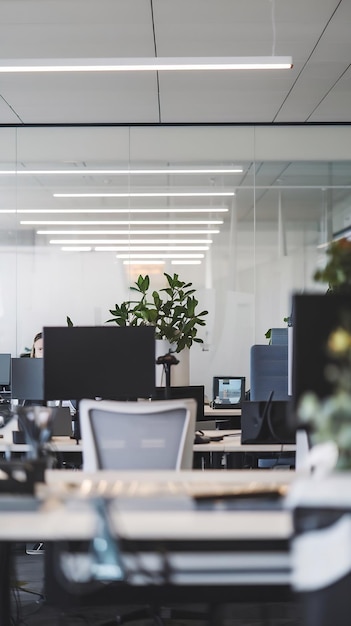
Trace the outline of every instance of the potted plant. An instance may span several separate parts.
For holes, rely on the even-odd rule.
[[[328,259],[328,261],[323,269],[316,269],[313,277],[316,282],[328,283],[328,287],[327,294],[337,293],[346,294],[351,293],[351,242],[345,238],[344,238],[331,242],[326,252]]]
[[[199,326],[205,326],[206,322],[202,319],[207,315],[208,311],[197,312],[198,301],[195,296],[195,291],[192,287],[192,283],[187,283],[179,279],[178,274],[171,275],[164,273],[168,285],[158,291],[154,290],[150,296],[150,279],[148,275],[140,276],[130,289],[136,294],[136,299],[125,301],[119,305],[115,303],[115,308],[110,310],[112,317],[105,323],[115,323],[120,326],[137,326],[146,324],[155,326],[155,339],[166,339],[173,347],[172,352],[180,352],[186,348],[190,348],[193,343],[203,343],[202,339],[197,336]]]
[[[305,426],[310,433],[310,438],[313,445],[330,443],[334,445],[336,457],[336,469],[351,469],[351,242],[344,238],[331,243],[326,251],[328,259],[324,269],[316,270],[313,277],[316,282],[327,283],[328,287],[326,293],[329,297],[326,307],[319,306],[319,315],[327,314],[331,320],[331,326],[326,337],[322,336],[323,346],[324,364],[323,374],[326,386],[330,390],[325,397],[321,398],[314,392],[306,392],[301,399],[298,409],[298,414],[301,424]]]

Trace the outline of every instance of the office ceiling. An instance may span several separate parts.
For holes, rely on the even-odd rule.
[[[45,59],[111,57],[247,56],[292,55],[294,67],[289,71],[243,72],[180,72],[52,74],[0,74],[0,124],[145,123],[149,124],[194,123],[300,123],[349,122],[351,107],[351,40],[350,35],[351,3],[347,0],[0,0],[0,60],[27,58]]]
[[[89,73],[0,73],[0,125],[26,127],[26,138],[17,144],[18,154],[7,157],[6,147],[0,145],[0,160],[6,170],[15,160],[17,168],[25,170],[69,169],[78,170],[107,170],[128,165],[129,135],[110,135],[111,145],[96,130],[103,125],[132,125],[162,128],[184,125],[177,132],[186,132],[187,125],[266,124],[304,124],[351,123],[351,40],[350,36],[351,2],[345,0],[0,0],[0,66],[2,59],[124,58],[151,57],[292,56],[292,70],[268,71]],[[238,224],[252,225],[254,202],[252,188],[260,184],[255,203],[261,202],[260,220],[278,220],[277,186],[285,187],[283,208],[290,219],[318,222],[323,204],[322,190],[330,174],[327,163],[306,167],[290,161],[252,163],[251,157],[243,158],[241,175],[126,176],[81,174],[75,177],[35,174],[17,179],[17,192],[13,191],[13,179],[0,178],[0,240],[28,245],[49,244],[50,236],[37,233],[39,225],[28,222],[48,210],[54,215],[41,216],[55,220],[97,219],[112,220],[108,210],[123,208],[163,209],[205,206],[213,209],[210,217],[224,220],[222,230],[229,232],[233,225],[232,198],[207,198],[125,199],[108,198],[59,200],[53,195],[59,192],[182,191],[203,190],[238,191],[235,218]],[[150,140],[150,133],[133,164],[138,167],[213,166],[234,165],[230,160],[211,149],[211,140],[198,137],[197,156],[202,149],[201,158],[191,159],[192,136],[188,143],[189,153],[170,162],[165,137]],[[349,168],[341,166],[333,171],[334,183],[349,187]],[[163,157],[152,161],[147,150],[157,141]],[[52,134],[38,134],[37,125],[49,125]],[[215,206],[230,208],[226,215],[216,213]],[[195,220],[205,217],[195,213],[183,217]],[[16,206],[16,221],[6,211]],[[349,191],[338,191],[340,203]],[[54,125],[68,125],[69,129],[53,129]],[[169,227],[174,216],[165,214]],[[62,209],[77,211],[64,216]],[[149,213],[146,219],[156,219],[158,215]],[[145,217],[136,212],[133,221]],[[114,215],[113,220],[122,220],[124,215]],[[269,192],[271,187],[275,189],[274,197]],[[81,216],[85,208],[90,215]],[[18,214],[19,209],[31,215]]]

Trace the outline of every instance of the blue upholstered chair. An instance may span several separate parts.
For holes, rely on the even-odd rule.
[[[273,390],[273,400],[288,400],[288,344],[258,345],[252,345],[250,353],[250,401],[268,401]],[[264,468],[286,465],[290,467],[293,463],[293,459],[284,455],[277,463],[277,459],[258,459],[258,466]]]
[[[274,400],[288,400],[288,345],[280,344],[274,345],[252,345],[250,355],[250,400],[257,401],[263,401],[268,400],[272,391],[274,392]]]

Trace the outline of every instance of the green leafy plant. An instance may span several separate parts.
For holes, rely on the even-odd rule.
[[[174,352],[180,352],[186,347],[190,348],[193,342],[203,343],[202,339],[197,336],[198,327],[207,325],[203,318],[209,311],[197,312],[198,301],[195,296],[195,291],[192,287],[192,283],[187,283],[179,279],[178,274],[171,275],[164,273],[168,286],[158,291],[153,290],[150,296],[150,277],[139,275],[137,280],[130,289],[138,295],[137,299],[129,300],[115,305],[115,309],[109,309],[112,316],[106,323],[115,323],[120,326],[155,325],[155,338],[168,340],[175,347]]]
[[[313,277],[316,282],[328,283],[328,288],[327,293],[351,293],[351,242],[345,238],[332,242],[329,246],[326,253],[327,254],[328,260],[324,268],[316,270]]]
[[[289,317],[284,317],[283,320],[288,326],[290,326],[292,325],[292,321],[291,316],[287,316]],[[266,331],[265,336],[266,338],[270,340],[271,340],[272,333],[272,329],[270,328]]]
[[[334,442],[338,451],[337,469],[351,469],[351,320],[345,311],[344,320],[330,333],[325,346],[325,352],[330,360],[324,372],[325,377],[332,387],[332,394],[320,400],[315,393],[307,392],[303,395],[298,407],[298,416],[302,424],[310,431],[310,435],[313,445],[329,442]]]

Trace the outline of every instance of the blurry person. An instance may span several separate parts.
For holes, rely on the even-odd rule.
[[[42,332],[40,332],[36,334],[34,338],[30,356],[32,357],[30,358],[43,358],[44,351],[43,342],[43,336]]]

